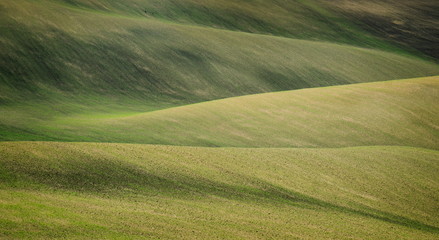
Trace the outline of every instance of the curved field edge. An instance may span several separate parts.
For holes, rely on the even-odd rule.
[[[375,145],[386,145],[409,146],[438,149],[439,110],[435,107],[439,97],[439,77],[422,78],[359,84],[251,95],[195,104],[140,114],[117,117],[98,117],[94,115],[72,115],[46,120],[37,120],[23,127],[40,139],[71,141],[121,142],[201,146],[256,147],[341,147]],[[5,140],[25,140],[27,136],[18,134]]]
[[[107,133],[116,135],[122,129],[128,136],[154,143],[182,145],[250,147],[339,147],[377,145],[415,146],[435,149],[439,149],[439,110],[435,107],[439,99],[439,77],[423,78],[349,85],[261,94],[239,97],[167,109],[135,116],[98,121],[102,128],[108,129]],[[83,124],[84,127],[92,125]]]
[[[126,237],[202,239],[214,237],[227,238],[290,238],[349,239],[353,237],[388,239],[432,239],[439,235],[439,215],[437,211],[439,186],[439,152],[421,148],[380,146],[333,149],[287,149],[209,148],[129,144],[31,142],[0,142],[0,211],[2,215],[0,234],[6,237],[35,238]]]

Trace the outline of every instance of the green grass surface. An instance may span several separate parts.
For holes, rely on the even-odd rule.
[[[439,65],[413,56],[344,45],[253,34],[166,22],[152,18],[145,18],[114,7],[105,12],[98,8],[87,8],[51,1],[8,0],[0,3],[0,30],[0,121],[0,140],[13,140],[112,141],[184,144],[180,135],[171,141],[154,137],[125,135],[124,128],[116,128],[116,133],[103,134],[101,126],[88,128],[86,133],[76,126],[83,124],[82,117],[89,119],[130,115],[210,100],[266,92],[426,76],[439,74]],[[192,145],[224,145],[224,138],[219,141],[199,140],[188,142]],[[248,143],[234,140],[233,144],[245,147]],[[274,146],[292,145],[275,141]],[[310,146],[315,144],[298,144]]]
[[[439,108],[439,65],[414,49],[435,57],[435,2],[428,0],[418,2],[366,1],[274,0],[124,0],[2,0],[0,6],[0,239],[439,239]]]
[[[439,186],[438,169],[439,152],[419,148],[397,147],[369,147],[334,149],[274,149],[204,148],[118,144],[23,142],[10,143],[0,143],[1,198],[0,205],[1,216],[0,233],[4,237],[27,239],[68,238],[118,238],[127,239],[135,237],[195,239],[216,238],[260,238],[342,239],[361,238],[388,239],[433,239],[438,237],[439,227],[437,190]]]
[[[323,0],[318,2],[333,12],[335,11],[338,16],[342,16],[363,29],[374,34],[374,35],[391,41],[406,49],[412,48],[416,49],[437,60],[439,59],[439,47],[437,43],[439,40],[439,16],[436,14],[439,10],[439,5],[437,1],[433,0],[423,0],[417,1],[405,0],[397,1],[389,0],[377,1],[371,0],[355,1],[343,0],[325,1]]]
[[[177,105],[248,94],[304,88],[435,75],[439,74],[439,65],[412,56],[322,42],[308,41],[182,25],[136,16],[128,16],[69,7],[48,1],[9,0],[0,2],[0,26],[2,33],[0,40],[0,102],[7,103],[45,101],[49,106],[56,102],[89,105],[110,101],[155,103],[158,108],[164,103]]]
[[[168,0],[130,0],[122,2],[111,0],[99,0],[95,1],[83,0],[75,0],[61,1],[53,1],[84,9],[142,17],[186,24],[194,24],[226,29],[258,33],[272,34],[297,38],[331,41],[370,46],[392,47],[390,44],[376,38],[352,24],[348,20],[326,9],[316,2],[311,0],[297,1],[272,0],[268,1],[254,1],[212,0],[205,1],[183,0],[178,1]]]
[[[115,14],[128,15],[179,23],[201,25],[218,28],[257,33],[270,34],[295,38],[344,43],[360,46],[364,46],[397,51],[401,51],[391,40],[409,38],[408,44],[398,46],[401,48],[409,50],[406,45],[419,49],[438,51],[434,45],[435,39],[434,35],[437,31],[437,18],[434,13],[438,6],[434,0],[410,1],[382,1],[378,2],[368,0],[359,2],[342,0],[332,1],[306,0],[295,1],[279,0],[262,1],[256,0],[239,1],[229,0],[206,0],[202,1],[192,0],[127,0],[123,2],[112,0],[52,0],[54,2],[77,8]],[[401,21],[402,18],[405,24],[392,24],[392,21]],[[373,28],[364,27],[365,23]],[[397,37],[401,33],[406,36]],[[418,41],[413,43],[416,37]],[[402,26],[402,30],[397,28]]]
[[[439,99],[439,84],[438,77],[425,78],[369,83],[251,95],[184,106],[137,114],[129,114],[120,116],[87,114],[72,114],[44,119],[29,118],[30,114],[24,110],[17,111],[17,108],[11,108],[0,120],[7,126],[11,126],[10,135],[4,130],[3,140],[45,140],[124,142],[203,146],[264,147],[339,147],[377,145],[389,145],[412,146],[439,149],[438,140],[439,111],[435,106]],[[24,134],[15,134],[18,128],[36,136]]]

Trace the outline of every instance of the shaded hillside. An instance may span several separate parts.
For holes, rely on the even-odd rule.
[[[409,49],[416,49],[428,56],[433,57],[438,61],[439,57],[439,2],[435,0],[421,0],[417,1],[405,0],[396,1],[388,0],[383,1],[367,0],[360,1],[340,0],[332,1],[319,1],[323,4],[329,4],[330,8],[343,15],[348,19],[352,19],[355,23],[364,29],[384,39],[391,40]]]
[[[248,94],[303,88],[434,75],[439,73],[438,65],[415,58],[378,51],[325,43],[313,42],[165,23],[140,17],[127,17],[110,13],[106,14],[55,4],[49,1],[36,1],[19,0],[0,2],[2,32],[0,44],[0,101],[6,103],[45,101],[47,105],[56,102],[72,102],[88,105],[97,102],[129,102],[135,100],[158,106],[187,103]]]
[[[395,51],[402,48],[418,55],[417,50],[429,56],[438,57],[439,29],[439,5],[437,1],[433,0],[409,1],[411,0],[396,1],[388,0],[384,1],[366,0],[361,1],[343,0],[328,1],[316,0],[302,0],[298,1],[278,0],[261,1],[253,0],[249,1],[217,0],[198,1],[194,0],[130,0],[122,2],[111,0],[54,0],[52,1],[68,4],[72,6],[95,10],[140,16],[187,24],[195,24],[241,31],[256,33],[270,34],[295,38],[344,43],[359,46],[364,46]]]
[[[126,15],[132,15],[161,20],[186,24],[201,25],[238,31],[268,34],[303,39],[344,43],[360,46],[367,46],[376,48],[397,50],[398,49],[364,31],[353,24],[346,18],[328,10],[324,5],[313,0],[302,0],[298,1],[280,0],[261,1],[257,0],[238,1],[230,0],[206,0],[202,1],[192,0],[128,0],[123,2],[112,0],[53,0],[53,2],[62,3],[76,7]]]

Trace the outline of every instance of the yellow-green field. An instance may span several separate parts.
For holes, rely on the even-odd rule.
[[[288,91],[251,95],[188,105],[143,113],[129,113],[116,115],[94,114],[71,114],[37,120],[23,110],[17,113],[17,108],[13,107],[5,108],[2,120],[44,138],[66,141],[122,142],[179,145],[229,147],[340,147],[386,145],[422,147],[438,150],[439,109],[435,107],[439,99],[439,77],[434,77],[400,80]],[[19,138],[24,136],[14,134],[12,137]]]
[[[439,19],[434,13],[439,7],[433,0],[411,1],[297,0],[203,0],[1,0],[0,5],[0,239],[439,239],[439,47],[436,43]]]
[[[76,141],[80,139],[91,141],[103,141],[202,146],[255,147],[339,147],[385,145],[414,146],[439,150],[438,142],[439,110],[436,106],[439,99],[439,77],[400,80],[288,91],[251,95],[189,105],[133,115],[101,117],[90,115],[81,115],[62,117],[51,121],[28,124],[35,130],[57,139]]]
[[[69,238],[104,238],[129,239],[146,237],[155,238],[210,239],[265,239],[269,238],[286,239],[350,239],[354,236],[361,239],[434,239],[438,237],[439,227],[437,190],[439,186],[437,151],[407,147],[366,147],[331,149],[204,148],[146,145],[87,143],[13,142],[0,144],[1,173],[1,234],[6,237],[26,239]]]

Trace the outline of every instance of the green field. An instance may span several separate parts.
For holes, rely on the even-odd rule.
[[[439,186],[437,151],[407,147],[369,147],[326,149],[278,149],[204,148],[146,145],[83,143],[16,142],[0,144],[0,151],[2,179],[1,223],[3,235],[23,239],[72,238],[124,238],[129,239],[141,237],[161,238],[208,239],[214,238],[241,239],[255,238],[350,239],[354,235],[358,238],[395,239],[436,239],[439,233],[437,190]]]
[[[121,106],[136,105],[156,106],[184,104],[248,94],[364,82],[388,80],[439,75],[439,68],[436,63],[399,52],[383,51],[324,42],[277,37],[171,23],[137,16],[123,15],[61,6],[50,1],[9,0],[1,2],[0,26],[2,30],[1,42],[0,101],[9,104],[43,102],[40,104],[65,104],[77,111],[82,110],[78,105],[102,105],[102,101],[111,102],[125,102]]]
[[[439,47],[437,43],[439,5],[433,0],[411,1],[297,0],[203,0],[2,0],[0,6],[0,239],[439,239]]]
[[[140,143],[178,145],[229,147],[339,147],[389,145],[422,147],[439,150],[439,132],[439,110],[434,106],[438,103],[439,89],[439,77],[390,81],[288,91],[251,95],[188,105],[149,112],[115,115],[89,114],[71,114],[45,119],[36,119],[24,110],[21,116],[17,114],[17,107],[9,107],[2,121],[17,125],[4,130],[4,140],[47,140]],[[15,129],[23,129],[24,134],[17,134]]]

